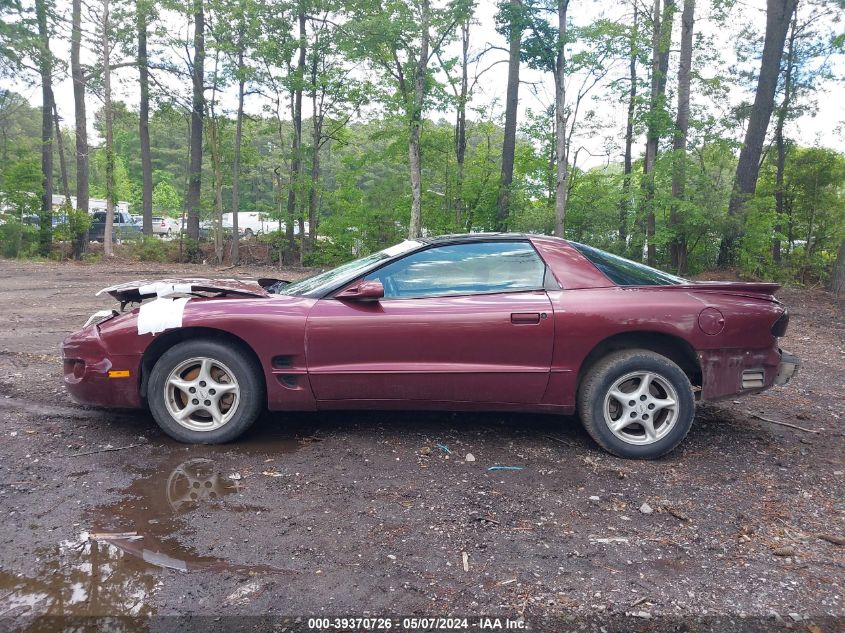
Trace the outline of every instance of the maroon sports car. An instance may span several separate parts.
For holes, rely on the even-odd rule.
[[[579,413],[586,431],[606,450],[623,457],[654,458],[674,449],[692,425],[696,400],[718,400],[785,384],[797,370],[798,358],[782,352],[777,344],[788,328],[788,310],[773,297],[778,284],[691,282],[582,244],[544,236],[513,234],[472,234],[411,240],[297,282],[193,279],[131,282],[104,289],[122,308],[97,313],[63,344],[65,385],[77,402],[110,407],[148,407],[164,432],[183,442],[218,443],[235,439],[251,425],[262,410],[393,409],[483,410]]]

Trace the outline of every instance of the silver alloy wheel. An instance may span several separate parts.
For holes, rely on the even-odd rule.
[[[196,357],[181,362],[170,372],[164,386],[164,401],[168,412],[179,425],[194,431],[212,431],[227,424],[237,410],[240,400],[240,389],[234,373],[222,362],[208,357]]]
[[[636,371],[623,376],[614,383],[605,395],[603,409],[605,423],[615,436],[629,444],[644,445],[655,443],[667,435],[674,426],[679,417],[679,401],[676,390],[668,380],[659,374],[649,371]]]

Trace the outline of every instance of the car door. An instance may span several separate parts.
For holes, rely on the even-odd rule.
[[[306,342],[308,369],[314,394],[319,401],[408,401],[506,403],[539,403],[548,383],[554,335],[551,303],[544,289],[545,265],[528,241],[475,242],[430,247],[393,261],[363,278],[380,281],[386,290],[382,300],[367,302],[327,298],[319,300],[308,316]]]

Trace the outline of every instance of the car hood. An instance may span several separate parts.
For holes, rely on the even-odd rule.
[[[267,297],[271,294],[256,281],[236,279],[180,278],[179,279],[139,280],[117,284],[100,290],[97,295],[108,294],[122,303],[139,302],[146,298],[153,297],[163,297],[182,296],[203,293],[252,297]]]

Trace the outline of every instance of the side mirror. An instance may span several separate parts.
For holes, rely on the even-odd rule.
[[[384,297],[384,288],[381,282],[376,280],[365,280],[347,288],[337,294],[336,298],[341,300],[354,301],[377,301]]]

